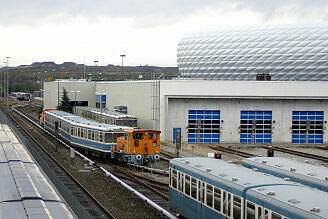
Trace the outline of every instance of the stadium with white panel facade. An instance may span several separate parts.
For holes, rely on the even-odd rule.
[[[138,121],[138,127],[161,130],[161,141],[174,142],[176,130],[181,130],[183,142],[191,144],[211,143],[272,144],[280,143],[291,144],[328,144],[327,126],[328,104],[328,54],[328,24],[322,24],[307,25],[285,25],[218,29],[211,31],[196,32],[189,34],[182,38],[178,46],[177,59],[181,77],[175,80],[121,81],[54,81],[45,83],[44,108],[54,108],[59,103],[58,94],[53,90],[62,91],[63,86],[67,90],[71,100],[75,98],[86,106],[93,107],[103,105],[111,111],[118,107],[124,107],[128,113],[137,117]],[[97,98],[100,93],[106,97]],[[81,91],[75,96],[73,91]],[[104,99],[102,103],[96,103],[100,99]]]

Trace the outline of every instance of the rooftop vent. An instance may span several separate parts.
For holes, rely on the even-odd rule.
[[[288,202],[290,202],[294,204],[297,204],[301,202],[295,199],[289,199]]]
[[[236,178],[238,177],[232,177],[232,181],[234,181],[234,182],[239,180]]]
[[[262,160],[262,163],[267,163],[267,161],[266,160]]]
[[[256,172],[258,172],[258,168],[253,168],[252,170]]]
[[[291,166],[290,171],[291,171],[295,172],[296,170],[296,168],[292,167]]]
[[[206,168],[206,172],[209,172],[213,170],[210,168]]]
[[[320,208],[318,207],[313,207],[311,210],[311,212],[320,212]]]
[[[266,194],[272,196],[276,194],[275,191],[270,191]]]
[[[286,181],[290,181],[290,178],[286,177],[283,179]]]
[[[227,174],[222,173],[224,174],[219,174],[219,176],[224,177],[228,176],[227,175]]]
[[[189,164],[190,163],[187,159],[185,162],[185,164]]]
[[[303,161],[306,163],[310,163],[310,161],[308,160]]]
[[[228,162],[229,163],[233,163],[230,159]]]
[[[280,164],[275,164],[276,167],[282,167],[282,165]]]

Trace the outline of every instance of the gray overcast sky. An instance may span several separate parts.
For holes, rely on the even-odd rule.
[[[115,0],[30,0],[0,0],[0,56],[2,65],[5,56],[11,56],[10,65],[14,66],[31,63],[37,61],[54,61],[58,63],[70,61],[92,65],[94,60],[99,60],[99,65],[120,64],[120,54],[126,54],[125,65],[145,65],[176,66],[176,50],[178,42],[185,33],[205,28],[267,24],[287,24],[328,22],[328,0],[123,0],[119,1]]]

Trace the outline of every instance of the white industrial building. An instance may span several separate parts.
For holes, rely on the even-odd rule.
[[[186,80],[132,81],[108,81],[104,82],[84,81],[61,81],[48,82],[44,83],[44,108],[56,108],[63,88],[67,90],[71,100],[76,100],[82,102],[91,107],[96,107],[96,102],[102,101],[98,106],[103,105],[111,111],[116,106],[126,106],[128,114],[134,114],[138,119],[138,126],[142,128],[157,129],[162,131],[161,137],[163,141],[172,141],[175,137],[174,130],[181,129],[182,141],[192,143],[320,143],[328,143],[328,136],[325,132],[327,123],[328,107],[328,82],[322,81],[242,81]],[[100,95],[105,98],[96,98]]]

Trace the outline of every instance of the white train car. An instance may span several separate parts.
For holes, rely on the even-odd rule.
[[[63,218],[67,219],[76,218],[76,216],[67,204],[57,192],[44,174],[39,168],[25,147],[17,138],[10,128],[6,125],[0,123],[0,204],[0,218]]]

